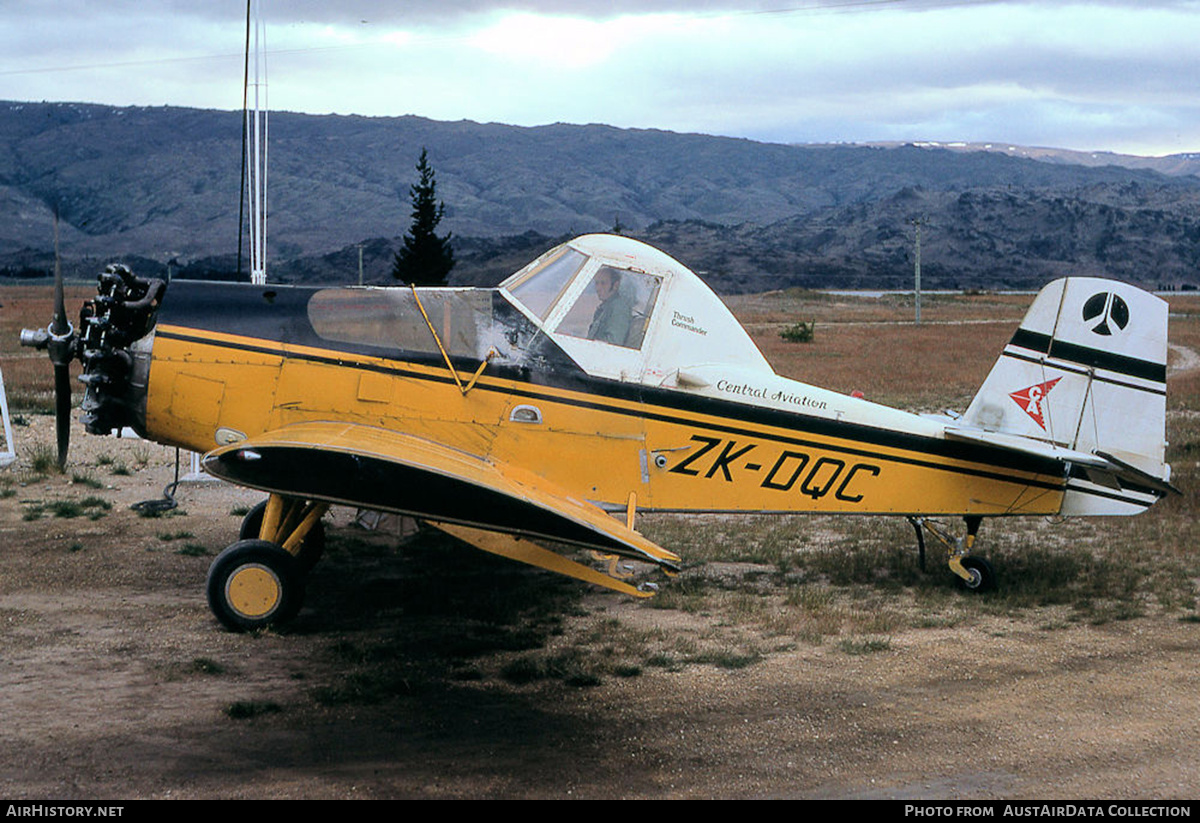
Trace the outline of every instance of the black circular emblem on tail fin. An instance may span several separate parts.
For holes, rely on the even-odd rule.
[[[1114,293],[1102,292],[1091,296],[1083,305],[1082,314],[1084,320],[1090,322],[1099,318],[1099,323],[1091,327],[1091,331],[1097,334],[1107,336],[1113,334],[1113,326],[1119,331],[1124,329],[1128,323],[1130,318],[1128,305],[1120,296]]]

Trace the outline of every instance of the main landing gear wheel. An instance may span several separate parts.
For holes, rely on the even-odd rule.
[[[255,539],[238,541],[227,548],[218,556],[210,567],[207,580],[207,595],[210,608],[219,621],[231,631],[250,631],[282,625],[293,618],[302,606],[304,593],[304,576],[295,557],[277,544]]]
[[[318,521],[305,536],[296,554],[296,558],[301,571],[307,573],[313,568],[323,555],[326,544],[324,524]],[[239,539],[244,540],[261,540],[261,528],[268,501],[264,500],[254,506],[244,517],[239,532]]]
[[[970,576],[970,580],[965,580],[960,577],[956,578],[959,585],[965,591],[980,593],[993,591],[996,587],[996,575],[990,562],[979,556],[966,556],[961,559],[961,564]]]

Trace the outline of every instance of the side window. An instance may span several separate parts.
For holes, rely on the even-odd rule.
[[[597,270],[592,279],[557,327],[556,332],[569,336],[600,341],[628,348],[640,349],[662,282],[661,278],[639,272],[603,266]]]
[[[545,320],[556,302],[571,280],[587,260],[586,256],[570,248],[565,248],[563,252],[527,274],[520,282],[509,288],[510,293],[541,320]]]

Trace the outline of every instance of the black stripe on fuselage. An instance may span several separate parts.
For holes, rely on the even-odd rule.
[[[1011,339],[1009,344],[1054,358],[1162,384],[1166,382],[1166,366],[1142,359],[1113,353],[1108,351],[1066,342],[1038,332],[1018,328]]]
[[[747,405],[721,399],[685,395],[680,392],[590,377],[580,371],[572,375],[558,370],[530,372],[522,368],[522,376],[501,373],[479,381],[473,391],[487,391],[707,430],[834,452],[1058,490],[1062,490],[1062,481],[1019,481],[997,470],[1006,469],[1056,477],[1064,476],[1060,461],[980,444],[961,443]],[[159,337],[242,351],[259,353],[449,385],[455,384],[451,375],[430,374],[411,368],[408,361],[390,361],[397,364],[367,363],[330,354],[289,351],[268,341],[248,343],[213,340],[202,333],[191,334],[159,329]],[[993,470],[954,466],[932,460],[881,453],[877,448],[887,448],[989,466]],[[851,441],[862,447],[840,446],[746,427],[750,425],[767,426],[807,435]],[[639,404],[634,409],[611,402],[612,399]],[[689,417],[683,414],[721,418],[717,422]],[[492,385],[498,379],[510,381],[513,385]],[[436,366],[441,363],[431,361],[419,365]],[[563,395],[568,390],[584,397]]]

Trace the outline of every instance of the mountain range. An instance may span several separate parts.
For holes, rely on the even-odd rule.
[[[427,147],[459,261],[453,282],[491,284],[566,236],[615,228],[661,247],[704,275],[719,292],[754,291],[795,286],[861,288],[900,287],[911,282],[918,222],[923,279],[931,287],[1031,287],[1065,273],[1112,276],[1155,287],[1194,287],[1200,284],[1200,155],[1145,158],[991,144],[787,145],[695,134],[560,124],[529,128],[467,121],[440,122],[417,117],[376,118],[272,112],[269,141],[269,269],[272,280],[357,282],[359,249],[367,282],[384,282],[409,218],[409,190],[420,150]],[[112,259],[129,260],[139,271],[230,277],[237,270],[242,114],[233,112],[166,107],[116,107],[78,103],[0,102],[0,275],[39,277],[53,266],[54,209],[58,211],[61,255],[67,272],[81,276]]]

